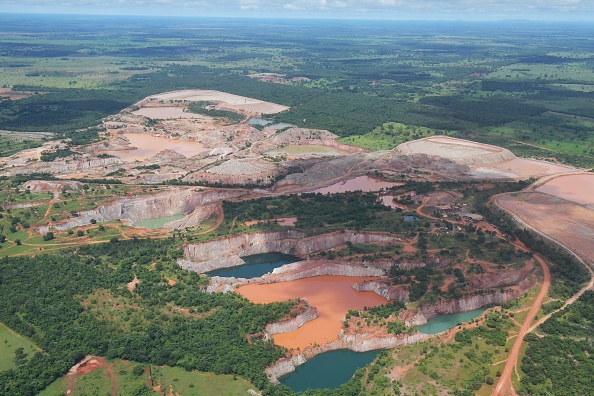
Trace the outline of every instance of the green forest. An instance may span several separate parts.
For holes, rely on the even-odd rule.
[[[241,375],[269,394],[275,394],[262,369],[283,355],[283,349],[258,339],[266,324],[278,320],[289,313],[292,303],[276,303],[265,306],[253,304],[235,294],[207,294],[202,291],[205,279],[194,273],[183,271],[172,261],[182,254],[171,240],[137,240],[127,242],[123,241],[85,247],[61,253],[40,255],[33,258],[8,258],[0,260],[0,294],[4,296],[0,312],[0,321],[35,342],[45,353],[37,353],[17,369],[0,372],[1,394],[33,395],[67,372],[72,365],[88,354],[160,365],[180,366],[186,369]],[[106,295],[129,307],[118,317],[108,320],[101,315],[100,298]],[[142,280],[132,295],[125,286],[135,276]],[[175,286],[168,286],[164,276],[165,272],[179,280]],[[188,308],[191,315],[183,314],[169,307]]]

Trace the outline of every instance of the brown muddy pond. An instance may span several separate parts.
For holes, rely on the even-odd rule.
[[[378,191],[384,188],[389,188],[395,186],[402,185],[405,183],[390,182],[374,179],[368,176],[359,176],[359,177],[336,183],[327,187],[317,189],[312,192],[316,193],[320,193],[324,194],[329,193],[340,193],[360,190],[364,192],[369,192]]]
[[[543,185],[537,188],[536,191],[548,194],[580,204],[594,206],[594,174],[576,174],[557,177],[547,182]]]
[[[278,334],[273,336],[275,343],[289,349],[304,348],[315,343],[320,345],[337,340],[342,326],[341,319],[344,318],[349,309],[361,309],[365,306],[369,307],[381,305],[387,303],[386,299],[372,292],[357,292],[351,287],[354,283],[377,279],[372,277],[324,276],[319,276],[294,281],[266,284],[253,284],[240,287],[237,291],[245,297],[256,303],[268,303],[305,297],[319,312],[319,317],[307,323],[294,332]]]
[[[200,143],[155,136],[144,134],[130,133],[123,136],[131,143],[129,144],[137,149],[118,151],[106,151],[105,153],[117,156],[124,161],[129,162],[139,160],[141,161],[149,158],[164,150],[172,150],[187,157],[191,157],[198,154],[210,150]]]

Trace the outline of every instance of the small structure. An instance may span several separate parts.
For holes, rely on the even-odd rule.
[[[435,210],[442,214],[450,214],[457,210],[457,208],[450,205],[437,205],[439,206],[435,206]]]
[[[467,213],[462,215],[464,219],[470,222],[474,222],[483,221],[484,217],[481,215],[479,214]]]

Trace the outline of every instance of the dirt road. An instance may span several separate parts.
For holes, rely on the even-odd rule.
[[[553,314],[563,309],[568,305],[573,304],[585,291],[594,287],[594,272],[584,260],[566,246],[557,240],[532,227],[513,213],[498,204],[498,200],[503,194],[498,194],[490,198],[487,204],[492,203],[504,211],[513,215],[515,220],[525,227],[531,230],[546,239],[552,242],[560,245],[568,251],[586,267],[591,275],[590,282],[577,293],[565,302],[562,308],[554,311],[532,324],[533,320],[541,305],[550,285],[550,271],[540,256],[534,255],[541,265],[543,269],[544,277],[543,285],[520,329],[505,366],[502,374],[492,394],[493,395],[517,395],[514,389],[511,379],[512,370],[516,368],[519,352],[525,335],[533,331]],[[521,247],[515,243],[516,247]]]
[[[78,379],[79,378],[100,368],[105,368],[107,377],[109,378],[112,387],[111,392],[111,396],[116,396],[118,388],[112,368],[102,357],[87,356],[84,360],[80,362],[72,368],[66,376],[67,378],[67,390],[66,395],[71,395],[73,391]]]
[[[548,267],[541,257],[536,254],[533,257],[538,261],[542,268],[544,276],[543,282],[540,290],[519,330],[507,360],[501,376],[492,394],[493,396],[498,395],[516,395],[511,378],[512,373],[517,363],[520,350],[524,340],[524,336],[529,332],[531,324],[539,310],[548,292],[550,284],[550,272]]]
[[[516,339],[508,357],[502,374],[491,395],[517,395],[513,387],[511,376],[517,364],[520,350],[523,343],[524,336],[531,331],[531,325],[543,302],[548,293],[550,285],[550,270],[544,261],[538,254],[534,254],[534,258],[539,262],[543,271],[544,278],[541,288],[517,334]],[[416,211],[419,215],[433,219],[440,220],[422,212],[422,210],[426,205],[428,200],[426,197]],[[508,241],[516,247],[524,251],[531,251],[519,242]],[[501,194],[497,194],[488,201],[487,205],[496,201]],[[497,231],[497,236],[503,239],[503,235]]]

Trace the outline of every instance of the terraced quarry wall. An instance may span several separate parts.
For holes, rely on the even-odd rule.
[[[239,257],[265,253],[276,252],[293,255],[304,258],[311,254],[331,249],[349,242],[361,244],[366,243],[393,243],[400,240],[397,236],[387,233],[358,233],[353,231],[335,232],[306,238],[306,233],[292,230],[270,232],[255,232],[198,244],[190,244],[184,247],[185,258],[178,261],[181,267],[187,269],[201,273],[221,268],[225,268],[243,264],[243,260]]]
[[[165,217],[182,214],[190,214],[185,218],[176,222],[172,227],[181,226],[191,226],[211,216],[212,210],[204,210],[205,206],[231,197],[235,197],[244,194],[242,190],[207,190],[201,191],[190,189],[176,189],[171,191],[160,194],[121,199],[92,210],[79,212],[77,216],[62,222],[38,228],[40,233],[45,233],[52,229],[63,230],[90,224],[92,219],[98,222],[114,220],[122,220],[132,225],[141,220],[155,219]]]

